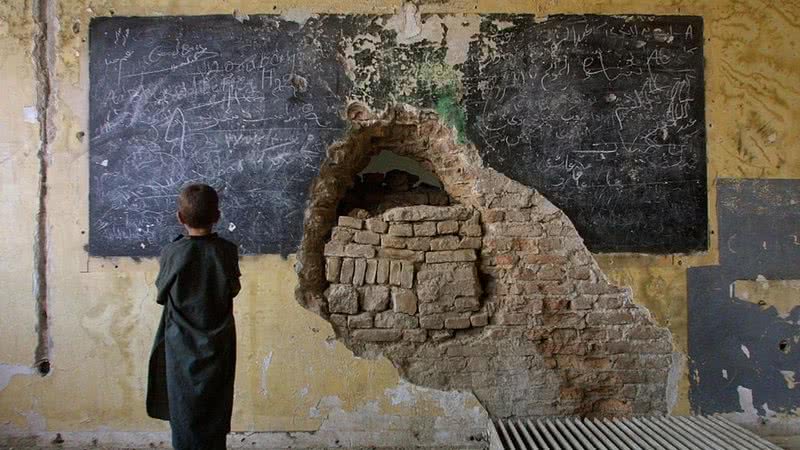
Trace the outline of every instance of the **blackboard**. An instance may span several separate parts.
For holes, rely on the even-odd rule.
[[[342,132],[343,124],[340,112],[347,79],[336,59],[335,38],[313,35],[315,28],[266,16],[240,23],[231,16],[200,17],[108,18],[93,20],[90,35],[90,154],[90,253],[97,255],[156,256],[161,246],[181,231],[174,217],[176,194],[188,182],[206,182],[219,190],[223,216],[218,227],[220,233],[238,242],[242,253],[291,253],[302,236],[302,221],[309,181],[315,176],[328,144]]]
[[[95,18],[90,25],[90,255],[152,256],[180,230],[173,217],[179,187],[196,180],[208,183],[220,190],[223,216],[218,231],[240,244],[242,254],[291,253],[300,242],[308,190],[329,145],[347,132],[342,113],[349,100],[362,100],[377,108],[396,101],[437,109],[458,131],[461,138],[475,143],[487,164],[540,191],[569,214],[592,251],[674,252],[704,249],[707,241],[702,35],[702,19],[693,16],[553,16],[543,21],[528,15],[463,16],[455,23],[479,22],[481,31],[469,37],[469,50],[461,62],[448,61],[447,25],[438,38],[400,39],[387,16],[355,15],[318,15],[300,23],[262,14],[242,21],[230,16]],[[423,16],[422,22],[442,17]]]
[[[480,36],[472,46],[465,69],[469,135],[488,164],[511,177],[537,189],[568,214],[591,251],[682,252],[707,248],[707,221],[702,18],[681,16],[615,17],[589,16],[555,16],[539,23],[531,16],[509,16],[483,21]]]

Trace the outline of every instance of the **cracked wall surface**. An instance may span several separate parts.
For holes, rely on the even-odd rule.
[[[0,330],[0,380],[9,382],[0,392],[0,438],[12,435],[34,436],[48,445],[59,431],[67,443],[130,446],[166,441],[165,424],[147,419],[142,408],[146,360],[159,311],[150,301],[157,264],[152,259],[90,258],[86,252],[88,217],[88,70],[88,21],[93,17],[115,15],[146,16],[175,15],[276,13],[301,20],[315,13],[366,14],[395,14],[404,10],[400,1],[326,1],[288,0],[280,3],[246,0],[232,2],[149,0],[134,2],[115,0],[62,0],[53,3],[50,19],[57,25],[49,36],[53,46],[52,138],[48,196],[49,300],[52,372],[40,378],[33,369],[38,320],[32,288],[38,191],[40,125],[37,108],[37,76],[33,58],[35,28],[31,1],[0,1],[0,85],[5,93],[0,108],[0,221],[6,234],[0,243],[3,318]],[[647,307],[657,322],[670,328],[677,352],[688,352],[686,268],[718,264],[719,252],[715,178],[800,178],[797,145],[800,139],[800,93],[795,86],[800,66],[797,62],[797,6],[790,2],[730,1],[707,2],[627,0],[613,3],[572,0],[537,2],[469,0],[419,3],[419,14],[439,14],[432,23],[454,21],[462,14],[486,13],[583,14],[686,14],[704,17],[710,248],[706,253],[684,255],[605,254],[594,257],[614,284],[632,287],[634,301]],[[311,445],[336,434],[337,419],[349,420],[349,429],[338,437],[369,445],[391,424],[393,440],[430,432],[430,422],[455,434],[433,435],[441,442],[468,442],[478,419],[446,418],[455,411],[479,408],[476,398],[467,394],[462,402],[438,391],[399,393],[406,385],[388,360],[369,361],[357,358],[335,339],[329,323],[299,306],[292,296],[297,280],[291,269],[295,259],[264,255],[242,259],[241,266],[247,280],[236,304],[242,360],[237,370],[237,397],[234,424],[238,439]],[[679,369],[676,414],[690,411],[688,372]],[[796,415],[781,412],[769,420],[786,432],[797,431]],[[428,73],[445,83],[454,73],[446,67],[427,67]],[[453,61],[458,61],[460,38],[453,38]],[[757,427],[763,417],[753,416],[752,425]],[[465,423],[471,432],[458,433]]]
[[[347,139],[332,146],[311,189],[303,242],[298,257],[298,301],[330,320],[339,338],[358,355],[386,355],[408,381],[432,388],[472,390],[493,417],[538,417],[550,415],[586,415],[602,416],[667,413],[667,378],[672,359],[671,333],[655,324],[647,310],[634,304],[629,290],[612,285],[594,261],[566,215],[538,193],[484,166],[473,146],[457,144],[454,130],[443,123],[435,112],[396,105],[377,115],[357,102],[348,107],[348,117],[357,118]],[[414,159],[436,175],[456,205],[398,207],[377,215],[337,216],[338,203],[372,156],[385,149]]]

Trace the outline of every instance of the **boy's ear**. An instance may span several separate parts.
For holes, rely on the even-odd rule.
[[[185,222],[180,213],[180,211],[176,211],[176,217],[178,221],[181,225],[185,225]]]
[[[221,214],[220,210],[218,209],[217,208],[215,216],[214,223],[216,223],[220,220]]]

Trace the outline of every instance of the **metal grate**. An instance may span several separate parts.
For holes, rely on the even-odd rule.
[[[616,419],[588,419],[566,418],[532,420],[497,420],[489,424],[490,450],[557,450],[738,450],[762,449],[769,450],[781,450],[780,448],[722,417],[684,417],[659,417]]]

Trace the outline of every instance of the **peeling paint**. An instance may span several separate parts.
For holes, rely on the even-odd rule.
[[[410,405],[414,405],[414,399],[411,392],[411,385],[407,382],[402,379],[398,386],[394,388],[390,388],[385,390],[386,395],[391,399],[392,405],[406,404]]]
[[[406,2],[401,7],[396,14],[387,19],[385,26],[386,28],[394,30],[397,34],[398,43],[403,44],[410,44],[418,41],[422,39],[420,35],[422,31],[420,27],[420,13],[417,6],[414,3]]]
[[[12,365],[0,363],[0,392],[7,387],[13,377],[17,375],[31,375],[36,373],[34,369],[30,367],[21,365]]]
[[[797,383],[795,380],[795,371],[785,370],[781,370],[780,372],[783,376],[786,382],[788,390],[789,389],[793,389],[795,388]]]
[[[317,14],[314,14],[311,10],[298,8],[292,8],[282,13],[280,17],[283,19],[297,23],[302,27],[304,26],[307,21],[313,17],[317,17]]]
[[[38,112],[35,106],[27,106],[23,108],[23,115],[25,122],[30,123],[38,123]]]
[[[755,281],[751,280],[738,280],[733,283],[733,297],[759,305],[764,310],[774,307],[781,318],[788,320],[795,308],[800,307],[800,280],[769,280],[762,275],[758,275]]]
[[[741,409],[744,413],[753,415],[757,415],[757,411],[753,404],[753,397],[752,390],[748,388],[742,386],[738,386],[737,390],[739,398],[739,404]]]

